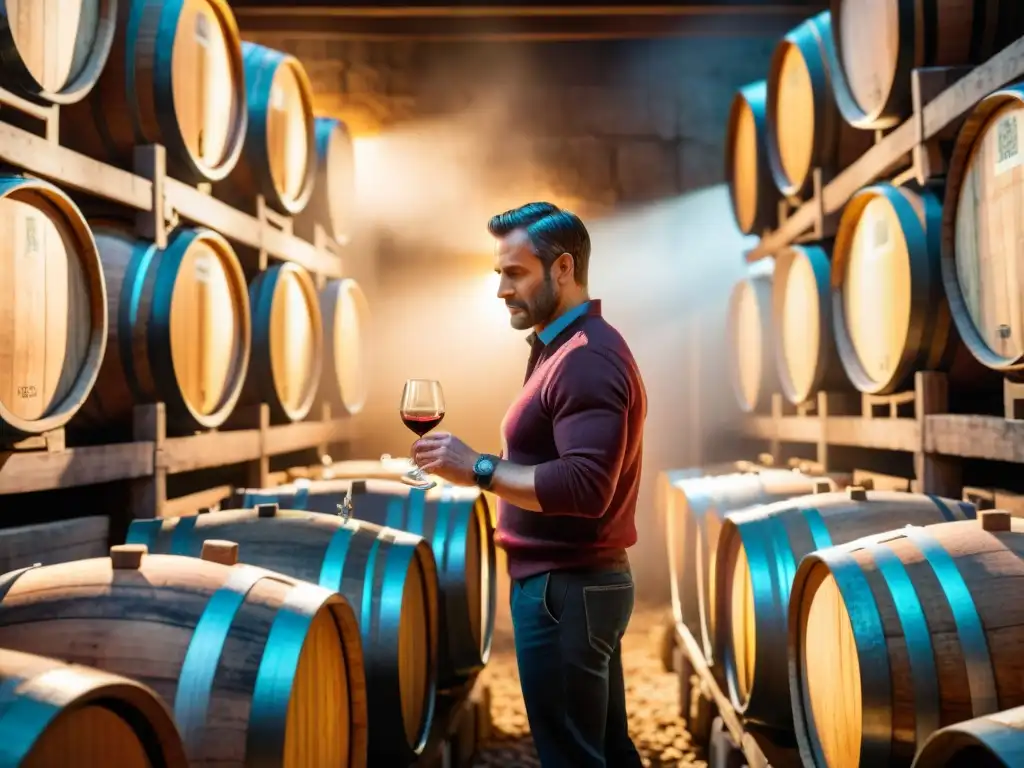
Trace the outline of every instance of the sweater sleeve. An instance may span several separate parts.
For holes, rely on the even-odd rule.
[[[535,491],[543,514],[576,516],[598,518],[604,515],[610,505],[625,456],[628,438],[629,392],[627,377],[621,363],[601,353],[583,348],[573,352],[560,371],[548,384],[546,404],[552,416],[554,441],[560,458],[535,466]]]

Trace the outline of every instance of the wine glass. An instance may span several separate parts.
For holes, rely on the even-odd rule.
[[[421,437],[439,425],[445,414],[444,398],[440,383],[434,380],[411,379],[406,381],[403,392],[400,409],[402,421],[408,428]],[[426,478],[420,468],[414,465],[412,470],[401,476],[401,481],[411,486],[426,490],[436,486],[435,482]]]

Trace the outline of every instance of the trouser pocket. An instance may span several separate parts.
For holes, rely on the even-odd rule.
[[[631,615],[634,603],[634,585],[631,578],[628,582],[587,586],[583,588],[583,599],[588,640],[592,648],[602,653],[612,655],[626,629]]]

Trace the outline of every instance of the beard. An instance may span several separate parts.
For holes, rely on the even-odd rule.
[[[510,325],[517,330],[526,330],[538,325],[543,325],[553,319],[559,303],[559,296],[549,275],[536,294],[526,302],[514,301],[506,302],[508,307],[518,308],[523,312],[510,316]]]

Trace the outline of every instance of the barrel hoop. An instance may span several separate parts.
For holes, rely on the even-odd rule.
[[[815,117],[815,122],[822,116],[822,131],[815,131],[816,137],[811,141],[818,142],[817,136],[823,135],[833,137],[832,145],[827,147],[819,147],[820,151],[829,154],[837,152],[842,138],[841,131],[836,130],[835,121],[842,119],[838,112],[825,101],[829,98],[826,93],[832,90],[831,79],[829,68],[831,64],[830,55],[818,25],[820,19],[816,17],[808,20],[805,25],[821,58],[824,82],[813,84],[825,86],[821,90],[815,88],[813,93],[819,103],[815,105],[818,113]],[[813,168],[817,164],[814,158],[809,173],[813,175]],[[831,20],[829,16],[829,40],[831,43]],[[808,67],[812,77],[814,79],[814,70]]]
[[[224,584],[214,592],[199,619],[185,654],[173,707],[175,719],[188,751],[194,759],[201,745],[207,721],[211,692],[223,649],[236,615],[254,586],[263,579],[282,580],[270,571],[243,565],[234,567]]]
[[[409,495],[409,499],[407,515],[407,525],[402,528],[414,531],[419,531],[423,530],[426,499],[426,490],[413,488]]]
[[[830,548],[819,556],[827,565],[838,586],[854,632],[855,642],[860,663],[862,699],[862,735],[860,765],[889,765],[893,728],[892,719],[891,677],[888,653],[880,612],[869,583],[859,564],[854,560],[850,553],[854,548]],[[807,701],[806,681],[801,674],[801,691],[797,694]],[[817,752],[821,754],[821,748],[814,731],[808,730]],[[804,719],[812,720],[813,716],[805,707]]]
[[[815,549],[825,549],[833,546],[832,540],[828,529],[818,508],[808,507],[800,510],[802,516],[805,520],[810,531]]]
[[[300,479],[294,482],[295,489],[291,504],[291,508],[297,510],[307,510],[310,490],[310,482],[305,479]]]
[[[288,711],[295,677],[304,644],[314,618],[324,603],[325,595],[321,587],[305,582],[299,582],[289,592],[273,621],[257,673],[250,712],[246,744],[245,768],[278,768],[283,764]]]
[[[940,497],[931,494],[927,494],[928,497],[938,509],[946,521],[950,522],[954,522],[961,518],[956,517],[952,511],[944,502]]]
[[[380,551],[381,539],[377,535],[372,543],[367,554],[365,576],[362,587],[361,610],[356,614],[360,616],[360,626],[364,628],[365,638],[370,639],[370,630],[372,618],[373,595],[377,573],[377,559]]]
[[[931,567],[944,593],[952,613],[964,659],[964,665],[968,680],[973,717],[978,717],[998,711],[998,698],[988,645],[982,622],[971,594],[954,560],[935,538],[923,528],[908,528],[905,535],[920,550]]]
[[[348,551],[353,535],[359,528],[359,521],[353,519],[347,524],[339,527],[332,536],[324,555],[318,582],[320,586],[336,592],[340,592]],[[358,606],[353,606],[354,610],[358,611]]]
[[[155,548],[159,535],[163,527],[163,519],[150,519],[148,520],[138,520],[134,521],[130,524],[126,539],[126,544],[141,544],[147,547],[148,551],[153,552]]]
[[[142,131],[142,122],[139,107],[139,101],[136,97],[137,89],[135,60],[136,56],[136,43],[140,38],[140,28],[145,17],[154,11],[151,5],[132,4],[130,8],[126,31],[124,56],[126,101],[132,122],[132,131],[136,145],[142,145],[150,143]],[[98,98],[101,89],[94,90],[97,95],[96,102],[102,101]],[[99,119],[96,125],[103,125],[105,120]]]
[[[198,515],[179,517],[176,527],[172,534],[168,553],[173,555],[194,556],[198,548],[201,552],[201,543],[197,544],[193,539],[193,535],[198,519]]]
[[[135,250],[129,263],[125,283],[130,289],[123,294],[124,298],[118,309],[118,337],[119,349],[126,380],[134,398],[140,403],[147,399],[139,378],[135,363],[135,334],[148,326],[148,317],[146,323],[139,323],[139,314],[142,295],[146,285],[146,277],[160,249],[153,243],[145,247],[133,246]]]
[[[965,501],[959,501],[958,504],[965,518],[966,519],[973,520],[977,518],[977,508],[972,504]]]
[[[174,108],[173,67],[174,44],[163,45],[155,44],[153,48],[152,84],[154,96],[154,115],[161,137],[161,143],[166,147],[169,165],[180,168],[185,167],[191,175],[201,176],[199,169],[191,158],[181,128],[179,117]],[[155,41],[172,40],[176,37],[184,5],[176,3],[163,3],[154,36]]]
[[[902,562],[888,546],[875,545],[867,548],[885,582],[893,601],[899,623],[903,630],[911,671],[911,678],[915,707],[915,740],[917,746],[923,745],[930,734],[941,727],[940,716],[938,675],[934,659],[934,650],[926,618],[915,589]]]
[[[387,527],[402,529],[406,528],[405,521],[406,517],[405,512],[405,499],[401,497],[396,496],[390,498],[387,503],[386,514],[384,524]]]
[[[25,573],[29,571],[42,566],[42,563],[37,563],[0,575],[0,604],[3,601],[16,581]]]

